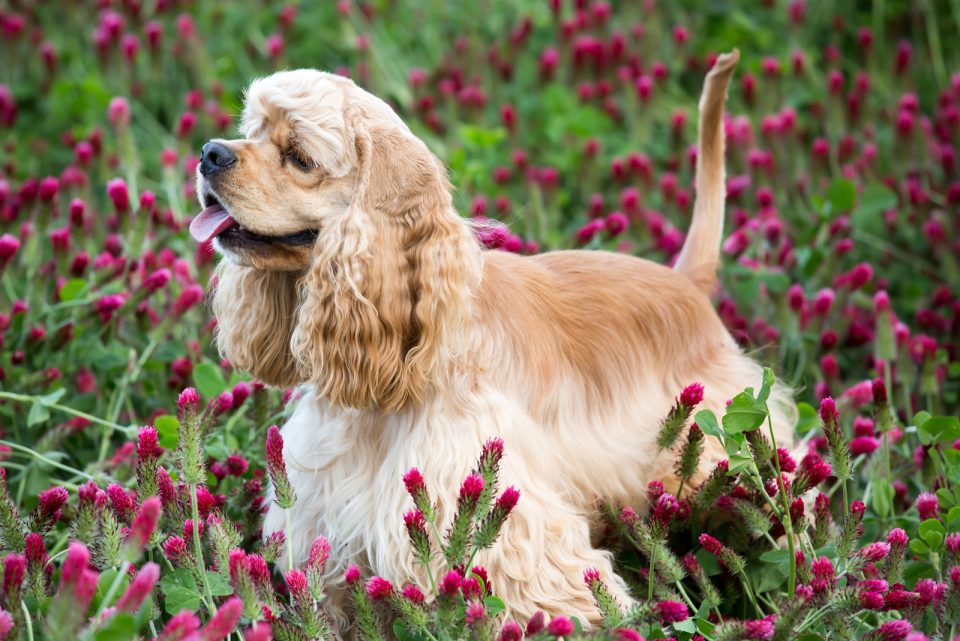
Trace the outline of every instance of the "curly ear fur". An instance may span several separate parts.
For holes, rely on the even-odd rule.
[[[326,223],[317,244],[314,262],[302,282],[302,302],[298,323],[292,335],[292,351],[305,377],[316,385],[318,394],[336,405],[394,411],[424,398],[429,386],[460,351],[472,291],[480,279],[480,252],[465,223],[453,209],[444,169],[423,144],[406,131],[392,124],[370,131],[360,117],[353,120],[358,166],[353,201],[341,217]]]
[[[221,354],[237,367],[246,370],[265,383],[280,387],[289,387],[302,382],[290,350],[290,340],[293,330],[298,299],[297,292],[297,275],[290,272],[265,271],[243,266],[225,260],[220,262],[217,271],[218,278],[213,295],[212,304],[214,314],[217,319],[216,341]]]

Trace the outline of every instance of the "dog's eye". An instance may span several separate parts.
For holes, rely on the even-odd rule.
[[[305,171],[309,169],[309,164],[299,156],[293,152],[289,152],[284,155],[285,159],[293,163],[297,167],[301,170]]]

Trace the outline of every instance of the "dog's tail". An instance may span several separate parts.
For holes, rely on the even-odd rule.
[[[707,76],[699,106],[699,130],[695,188],[696,196],[691,225],[684,245],[675,264],[675,269],[689,277],[702,291],[709,292],[715,283],[723,232],[726,188],[725,183],[724,138],[723,114],[728,85],[739,58],[739,51],[735,48],[732,52],[721,55]]]

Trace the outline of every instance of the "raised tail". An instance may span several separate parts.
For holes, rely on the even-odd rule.
[[[699,105],[698,147],[695,185],[696,195],[691,225],[684,245],[675,264],[675,269],[689,277],[703,292],[709,292],[715,284],[723,232],[726,193],[725,176],[723,114],[728,85],[739,58],[739,51],[736,49],[720,56],[707,76]]]

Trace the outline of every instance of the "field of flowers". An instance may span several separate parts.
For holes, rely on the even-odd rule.
[[[678,477],[690,478],[704,439],[720,438],[730,456],[700,487],[650,485],[650,514],[607,504],[605,539],[633,588],[636,604],[615,604],[595,571],[585,568],[602,623],[536,616],[520,625],[487,586],[486,570],[463,562],[490,544],[525,488],[493,493],[502,443],[489,441],[458,497],[430,497],[417,469],[396,480],[411,491],[410,513],[402,516],[421,561],[442,554],[450,567],[427,585],[391,585],[360,564],[346,570],[355,608],[352,632],[365,640],[442,641],[598,636],[611,639],[960,640],[960,131],[960,3],[956,0],[692,0],[465,2],[378,0],[278,4],[179,0],[13,1],[0,3],[0,550],[0,639],[216,641],[328,639],[335,633],[322,610],[328,543],[318,538],[306,567],[291,570],[281,534],[262,541],[259,522],[272,484],[279,502],[290,504],[278,426],[294,390],[269,390],[217,356],[205,294],[216,256],[191,242],[185,228],[198,209],[192,189],[199,148],[209,137],[234,137],[243,88],[252,79],[282,68],[317,67],[347,75],[389,102],[448,165],[462,215],[491,219],[480,240],[493,250],[526,253],[573,247],[622,251],[667,263],[681,247],[692,209],[697,100],[703,77],[716,54],[738,46],[742,57],[728,105],[728,217],[717,309],[737,340],[769,368],[764,380],[734,399],[723,418],[697,411],[698,388],[681,389],[660,442],[679,454]],[[766,398],[773,375],[797,388],[801,445],[792,454],[767,440]],[[454,523],[433,523],[433,501],[458,502]]]

